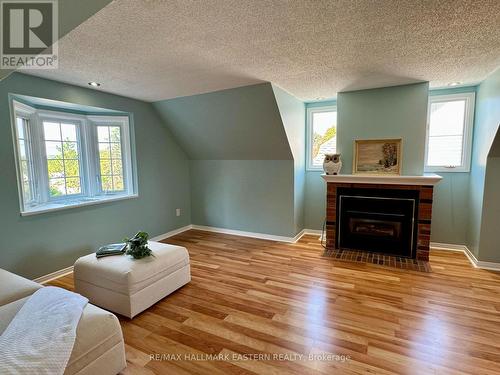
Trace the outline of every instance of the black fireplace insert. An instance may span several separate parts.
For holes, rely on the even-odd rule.
[[[417,224],[419,191],[409,190],[373,189],[337,188],[337,218],[336,222],[337,228],[337,248],[344,249],[355,249],[411,258],[415,258],[417,238]]]

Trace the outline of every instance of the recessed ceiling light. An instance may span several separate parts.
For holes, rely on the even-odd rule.
[[[463,82],[455,81],[457,82],[452,82],[447,85],[451,86],[457,86],[461,84]]]
[[[101,86],[101,84],[97,82],[93,81],[92,81],[87,84],[93,87],[97,87]]]

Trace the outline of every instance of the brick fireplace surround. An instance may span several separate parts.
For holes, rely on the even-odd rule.
[[[427,262],[429,258],[431,226],[433,197],[433,186],[441,180],[440,176],[432,174],[423,176],[382,176],[350,175],[322,176],[327,183],[327,187],[326,230],[326,244],[327,250],[336,250],[337,236],[336,230],[337,210],[337,188],[376,189],[409,190],[417,191],[419,199],[418,210],[418,216],[416,252],[416,260]]]

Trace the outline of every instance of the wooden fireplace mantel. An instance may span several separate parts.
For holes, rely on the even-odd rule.
[[[327,182],[336,183],[351,183],[380,184],[403,185],[413,185],[434,186],[442,180],[442,177],[436,174],[426,174],[419,176],[382,175],[355,174],[351,175],[348,174],[344,175],[330,175],[322,174],[322,178]]]

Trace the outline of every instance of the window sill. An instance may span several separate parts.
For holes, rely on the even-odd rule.
[[[79,201],[72,203],[51,203],[35,207],[29,210],[21,211],[21,216],[29,216],[41,214],[49,212],[59,211],[63,210],[100,204],[105,203],[137,198],[139,194],[133,194],[131,195],[118,195],[111,197],[107,197],[89,198]]]
[[[454,168],[440,167],[433,167],[431,168],[426,168],[424,169],[424,173],[470,173],[470,168],[458,167]]]
[[[322,172],[322,173],[324,172],[323,167],[307,167],[306,170],[308,172]]]

